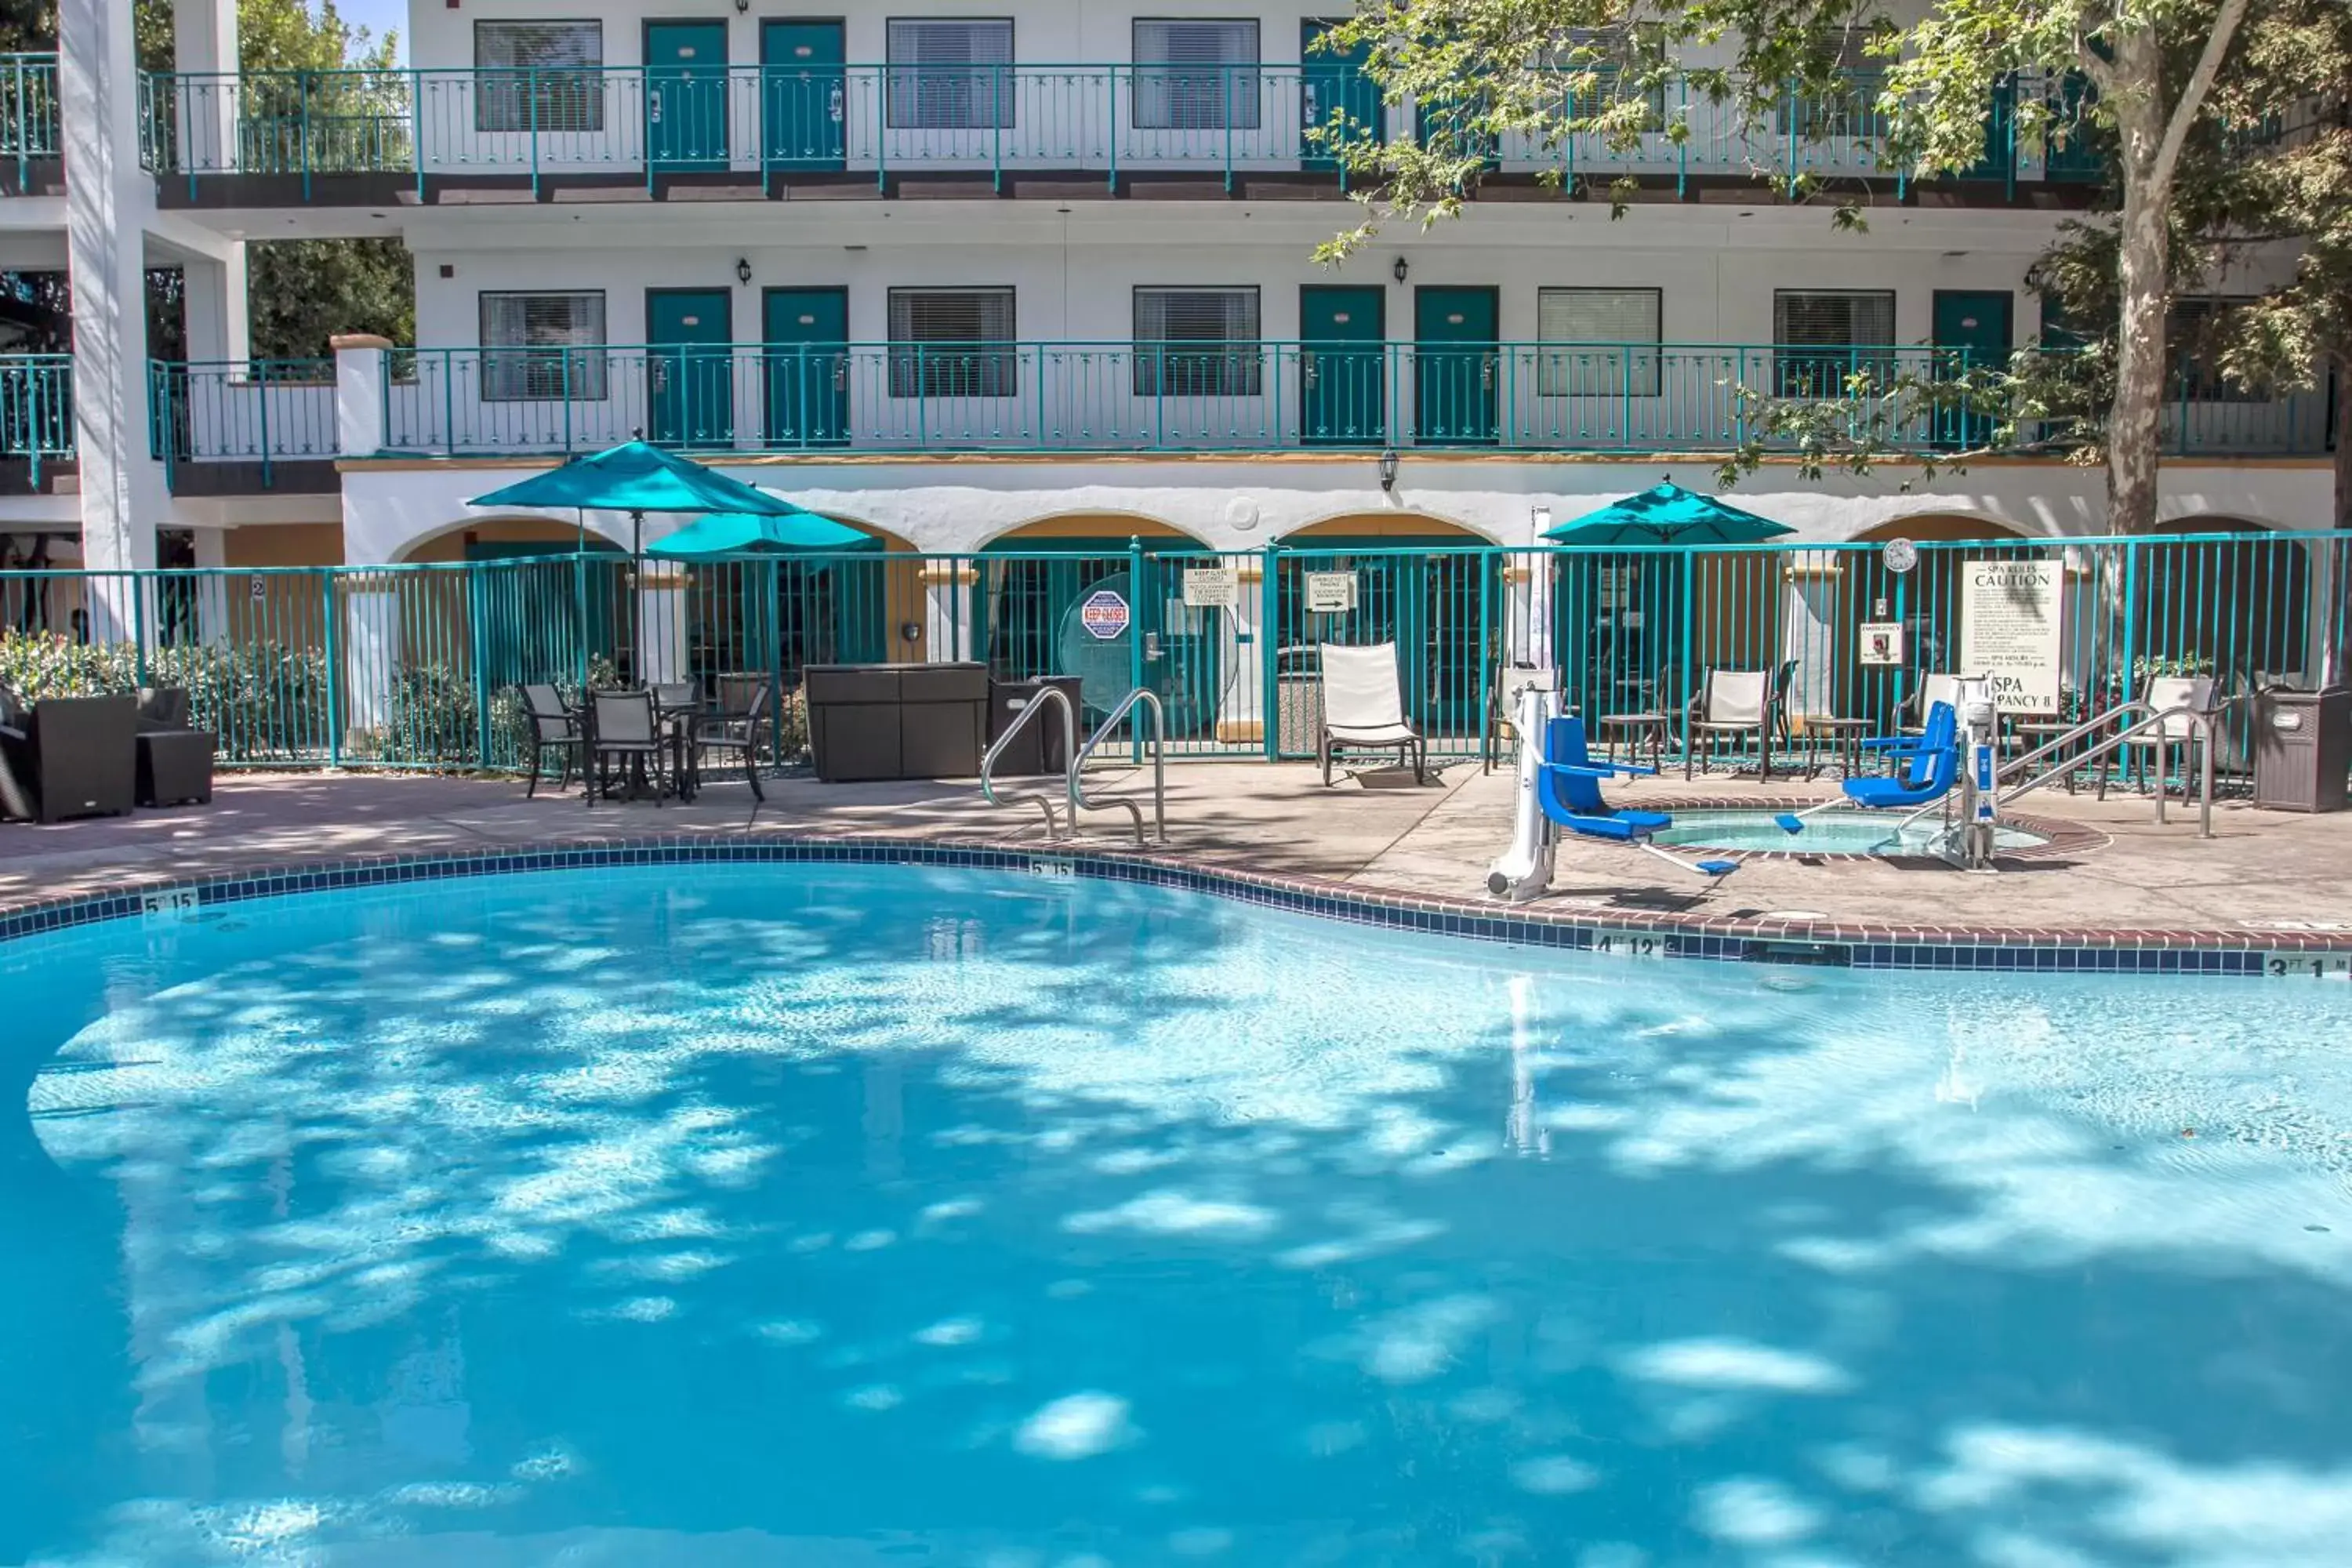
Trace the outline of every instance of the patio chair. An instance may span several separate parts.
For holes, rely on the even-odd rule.
[[[589,699],[586,731],[586,802],[592,806],[599,792],[610,795],[609,763],[616,759],[627,764],[633,784],[650,784],[659,805],[664,784],[660,769],[667,742],[657,719],[652,693],[645,690],[593,692]]]
[[[2154,762],[2156,789],[2166,790],[2174,746],[2181,748],[2183,799],[2189,798],[2196,734],[2192,713],[2210,719],[2218,718],[2214,679],[2209,675],[2152,678],[2148,680],[2141,698],[2156,714],[2179,709],[2189,710],[2162,719],[2154,731],[2135,736],[2120,743],[2126,771],[2145,791],[2149,763]],[[2115,751],[2101,757],[2095,783],[2095,798],[2103,799]],[[2210,739],[2222,739],[2216,729]]]
[[[48,698],[36,703],[23,723],[0,729],[0,751],[23,798],[24,815],[45,824],[77,816],[127,814],[133,807],[136,786],[137,705],[130,695],[68,699]]]
[[[560,752],[561,761],[557,788],[559,793],[567,784],[576,762],[584,778],[586,773],[580,721],[564,703],[556,686],[546,683],[530,683],[521,687],[531,731],[530,742],[530,773],[526,799],[532,798],[542,777],[543,755],[551,750]]]
[[[1360,646],[1324,644],[1318,647],[1323,710],[1318,748],[1325,786],[1330,784],[1334,762],[1344,752],[1396,752],[1399,767],[1411,763],[1416,783],[1426,783],[1425,742],[1403,712],[1395,644]]]
[[[1760,752],[1760,779],[1769,783],[1771,772],[1771,743],[1775,728],[1785,721],[1781,716],[1785,687],[1793,674],[1794,661],[1787,661],[1775,671],[1711,669],[1691,702],[1689,721],[1692,742],[1685,747],[1685,777],[1690,780],[1702,745],[1710,745],[1717,737],[1755,734]]]
[[[654,683],[651,689],[657,707],[667,712],[695,709],[700,704],[700,689],[698,681],[690,679],[680,681]]]
[[[1927,720],[1937,704],[1951,706],[1957,713],[1961,702],[1963,677],[1952,674],[1929,673],[1923,675],[1897,708],[1895,730],[1898,735],[1916,736],[1923,732]]]
[[[697,719],[689,733],[690,767],[698,778],[702,756],[712,752],[731,752],[741,757],[747,780],[755,797],[754,815],[765,797],[758,769],[759,752],[768,731],[772,684],[763,680],[753,689],[749,705],[743,712],[712,715]]]
[[[140,692],[135,738],[134,798],[139,805],[150,807],[211,802],[216,736],[194,728],[189,720],[190,701],[184,688],[151,689]]]

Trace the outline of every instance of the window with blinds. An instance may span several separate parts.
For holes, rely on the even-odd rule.
[[[595,21],[548,22],[479,21],[475,29],[475,121],[477,131],[489,132],[581,132],[603,131],[604,121],[602,24]]]
[[[1538,290],[1538,393],[1542,396],[1661,395],[1661,290],[1649,289],[1548,288]]]
[[[1895,294],[1891,291],[1828,291],[1779,290],[1774,296],[1775,378],[1779,396],[1832,398],[1844,395],[1852,377],[1865,376],[1873,385],[1890,383],[1895,374]]]
[[[1017,395],[1019,377],[1014,290],[1009,288],[983,289],[895,289],[888,295],[890,339],[890,395],[896,398],[1001,398]]]
[[[1244,20],[1137,20],[1133,25],[1133,80],[1130,97],[1132,123],[1139,130],[1187,131],[1255,130],[1262,123],[1259,23]]]
[[[485,291],[478,296],[482,378],[481,397],[486,401],[606,400],[609,367],[602,347],[605,340],[605,295],[601,291],[537,293]]]
[[[1013,74],[1013,23],[1001,19],[891,19],[887,29],[887,112],[889,128],[922,130],[1010,129],[1015,125]]]
[[[1260,342],[1260,293],[1256,288],[1193,289],[1139,288],[1134,293],[1135,394],[1139,396],[1244,397],[1263,395],[1263,359]]]

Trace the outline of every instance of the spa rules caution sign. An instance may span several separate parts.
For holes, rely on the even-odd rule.
[[[2022,714],[2054,714],[2059,710],[2063,599],[2063,564],[2057,561],[1965,561],[1958,674],[1988,677],[1989,693],[2000,712]]]

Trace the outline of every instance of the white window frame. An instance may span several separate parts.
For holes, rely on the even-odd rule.
[[[604,345],[608,298],[603,289],[541,289],[538,290],[481,290],[478,295],[478,321],[480,331],[480,400],[487,403],[562,401],[601,403],[609,399],[609,363]],[[524,321],[525,338],[519,342],[500,342],[493,322],[494,303],[556,300],[593,300],[598,325],[587,331],[574,326],[569,337],[531,338],[529,320]]]
[[[1654,398],[1663,395],[1663,290],[1657,288],[1584,286],[1540,287],[1538,291],[1538,395],[1549,397],[1627,395]],[[1650,333],[1645,337],[1595,338],[1580,334],[1555,337],[1545,331],[1545,302],[1578,296],[1646,299],[1650,319]]]

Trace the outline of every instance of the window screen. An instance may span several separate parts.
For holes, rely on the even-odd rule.
[[[1010,397],[1017,395],[1019,378],[1013,289],[1008,288],[971,289],[893,289],[888,296],[891,342],[890,391],[892,397]]]
[[[1661,395],[1661,290],[1554,287],[1538,290],[1538,337],[1544,346],[1539,363],[1538,394],[1545,396]],[[1585,345],[1568,353],[1558,345]]]
[[[1254,20],[1139,20],[1134,23],[1132,120],[1136,129],[1185,131],[1255,130],[1261,125],[1259,24]]]
[[[1776,386],[1780,396],[1832,398],[1844,395],[1849,378],[1860,374],[1890,382],[1894,374],[1895,293],[1887,291],[1845,292],[1781,290],[1775,293]]]
[[[605,342],[605,296],[601,290],[562,293],[483,292],[479,297],[480,341],[483,347],[481,396],[487,401],[572,400],[600,402],[607,398],[607,361],[601,346]]]
[[[475,119],[477,131],[503,132],[597,132],[604,128],[602,25],[597,22],[480,22],[476,23],[476,63]]]
[[[1145,288],[1135,290],[1135,393],[1140,396],[1256,396],[1262,395],[1263,371],[1260,345],[1260,295],[1255,288],[1206,289]]]
[[[887,24],[887,121],[891,129],[1009,129],[1014,125],[1012,21],[894,19]]]

